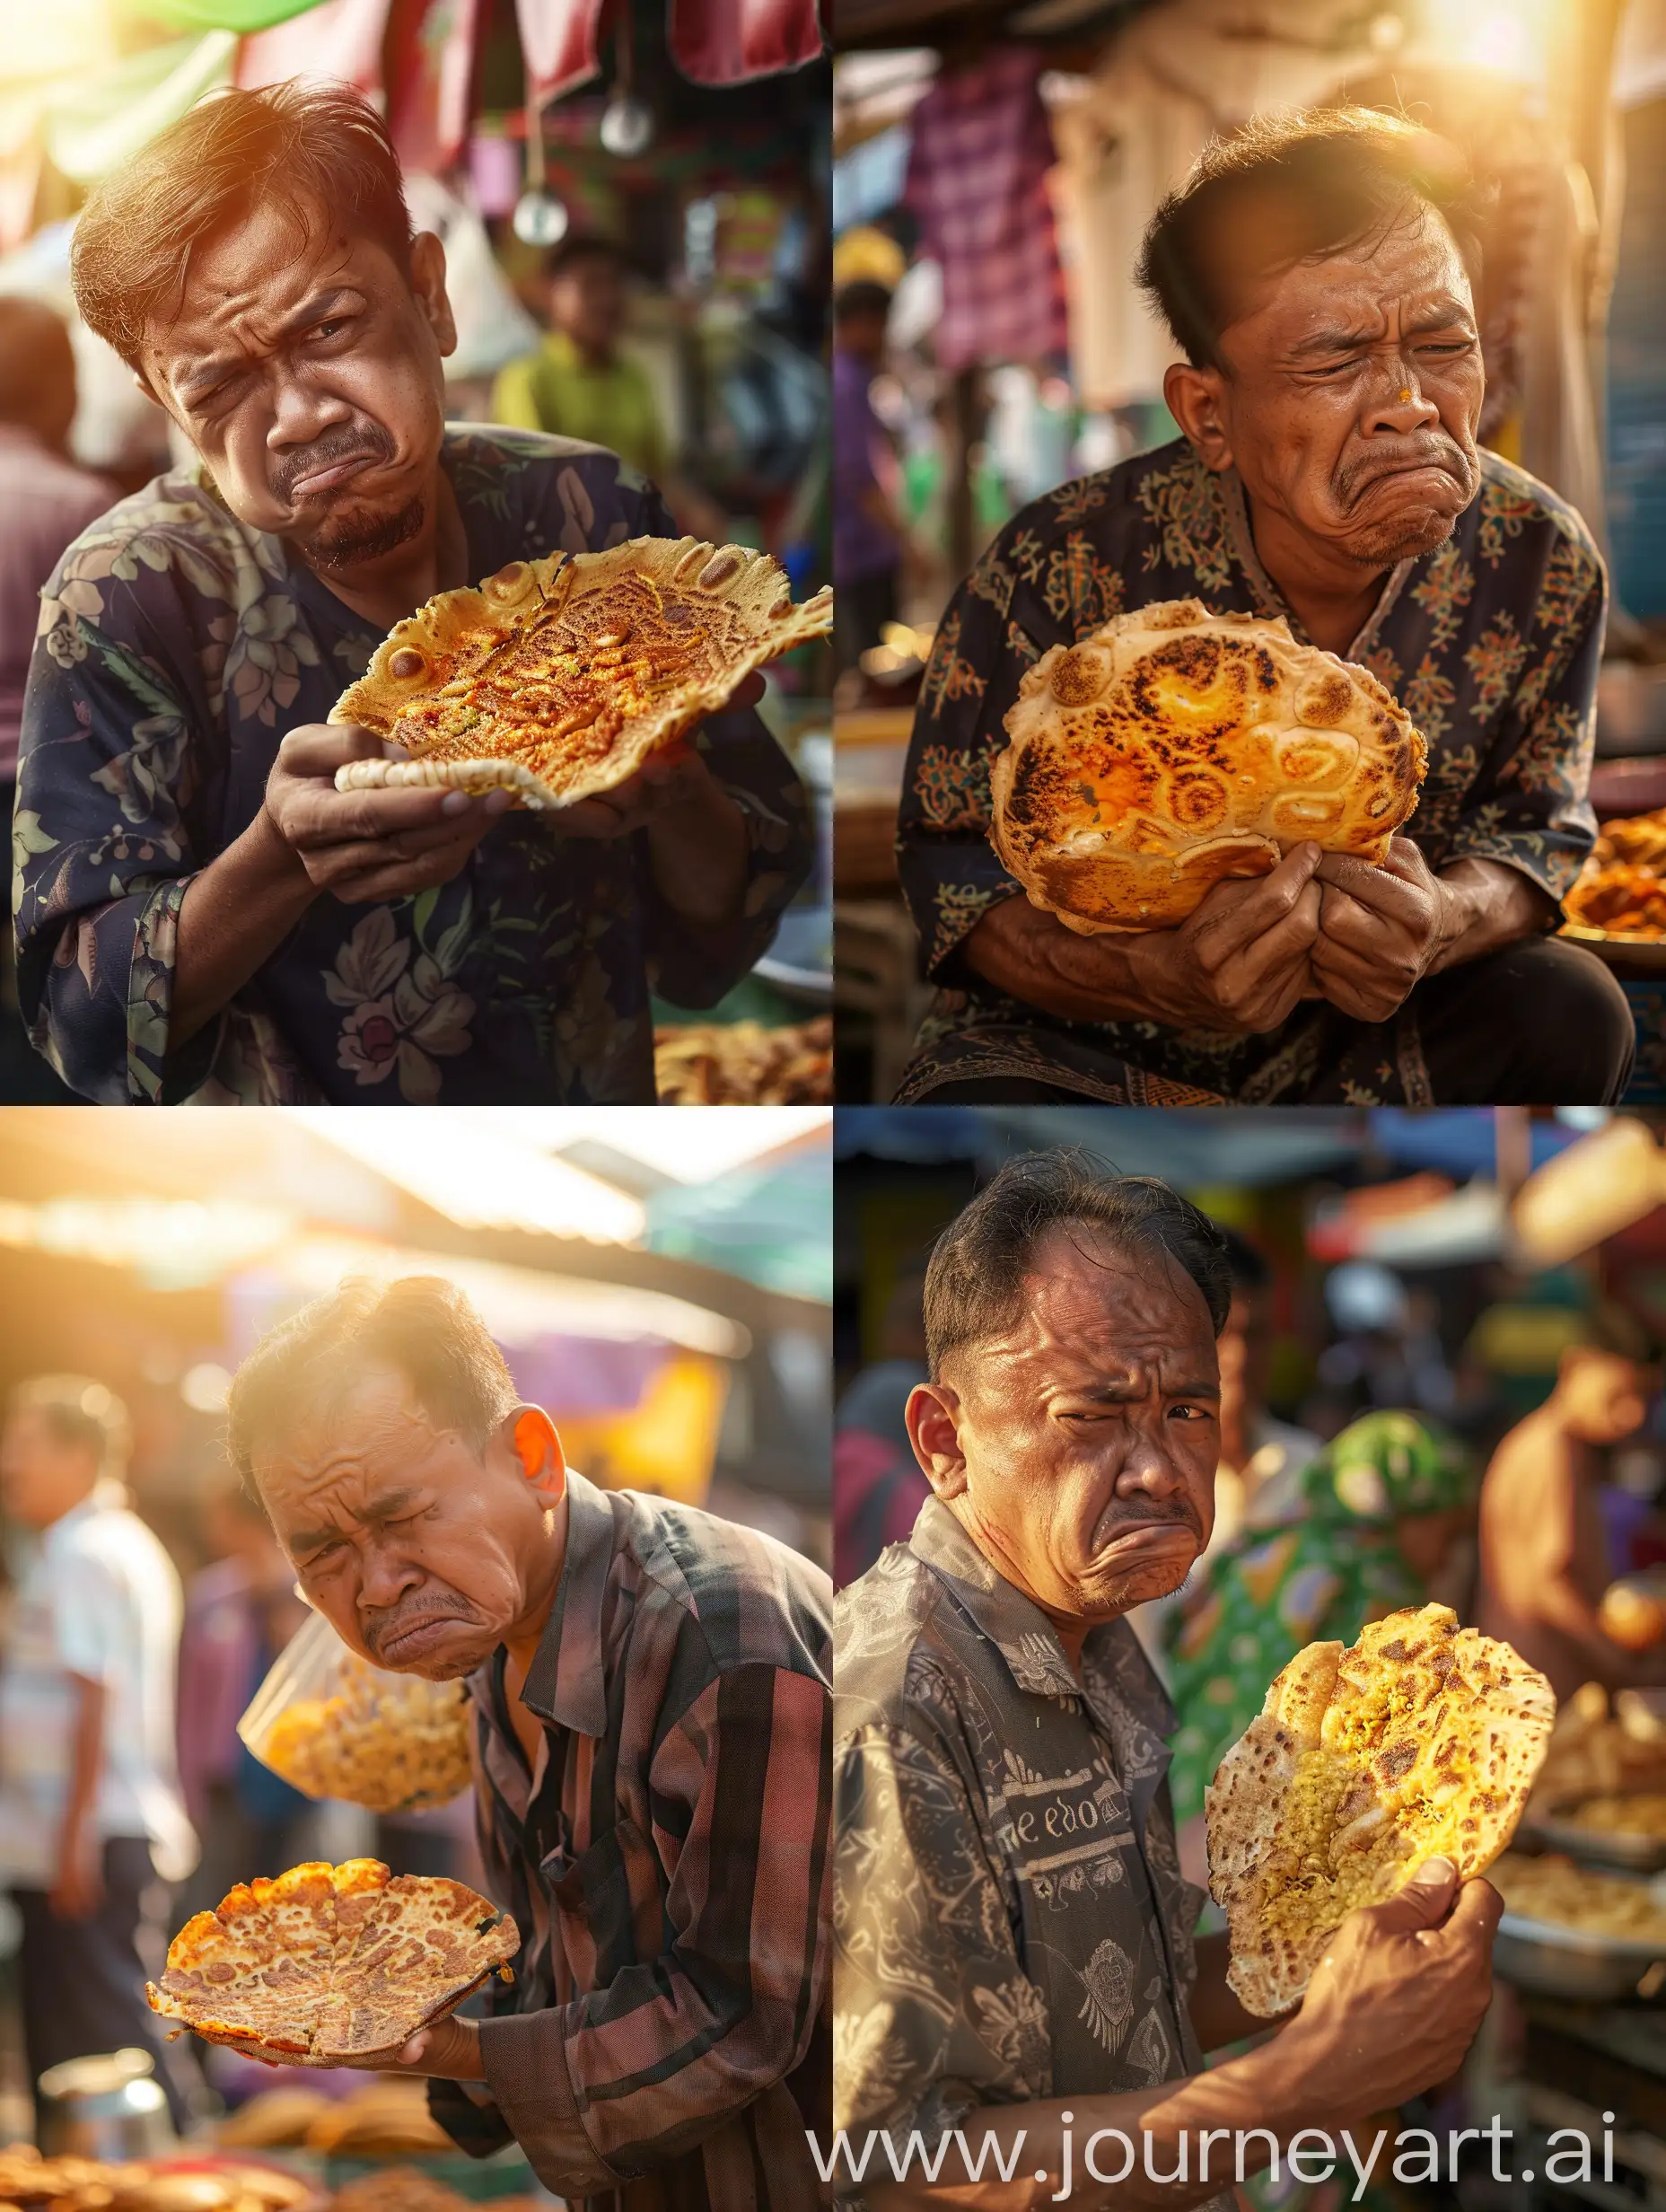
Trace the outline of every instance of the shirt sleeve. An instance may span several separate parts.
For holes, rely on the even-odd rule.
[[[979,2105],[1028,2101],[1051,2094],[1050,2041],[1044,1999],[1018,1961],[1006,1905],[958,1769],[944,1745],[903,1728],[870,1725],[844,1742],[836,1777],[835,2086],[835,2125],[858,2150],[869,2130],[889,2130],[899,2145],[918,2129],[929,2148]]]
[[[222,1022],[208,1023],[179,1055],[167,1052],[179,911],[198,864],[180,807],[189,751],[190,710],[162,664],[48,594],[24,693],[13,832],[13,893],[20,1005],[31,1041],[71,1088],[98,1103],[165,1103],[201,1084],[215,1058]]]
[[[1509,714],[1517,736],[1489,772],[1483,770],[1438,857],[1438,866],[1469,856],[1500,861],[1527,875],[1559,903],[1574,882],[1594,843],[1597,825],[1588,795],[1594,750],[1597,690],[1608,606],[1607,574],[1593,545],[1569,531],[1558,531],[1548,556],[1530,619],[1521,635],[1507,612],[1494,617],[1469,654],[1486,702],[1487,685],[1513,669],[1518,672]]]
[[[560,2195],[583,2197],[615,2190],[698,2144],[794,2070],[806,2057],[827,1988],[830,1867],[827,1834],[830,1700],[824,1682],[788,1670],[754,1664],[718,1675],[665,1736],[651,1769],[654,1832],[646,1839],[626,1820],[553,1879],[554,1909],[583,1924],[595,1909],[640,1909],[658,1886],[653,1854],[670,1875],[662,1910],[670,1939],[662,1952],[618,1971],[608,1986],[559,2007],[483,2021],[479,2038],[492,2099],[543,2182]]]
[[[493,422],[504,426],[535,431],[545,429],[536,399],[535,381],[538,356],[527,356],[508,363],[498,373],[494,383],[491,404]]]
[[[136,1644],[130,1597],[100,1559],[85,1552],[71,1550],[57,1563],[52,1589],[53,1635],[57,1656],[66,1672],[109,1688],[123,1666],[131,1667]]]
[[[943,621],[923,680],[905,772],[897,845],[901,888],[919,935],[925,974],[950,987],[970,979],[960,954],[965,940],[988,908],[1022,891],[987,841],[992,815],[989,775],[992,760],[1007,744],[1003,718],[1016,699],[1022,676],[1057,638],[1032,619],[1038,610],[1028,600],[1015,604],[1013,549],[1005,538],[997,541],[956,594]]]

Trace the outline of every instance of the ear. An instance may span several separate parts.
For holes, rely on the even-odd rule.
[[[910,1393],[904,1416],[916,1461],[930,1482],[934,1494],[944,1501],[961,1495],[967,1489],[967,1468],[958,1433],[960,1402],[957,1392],[948,1384],[939,1382],[916,1386]]]
[[[559,1435],[547,1413],[536,1407],[521,1407],[505,1422],[506,1440],[528,1482],[544,1505],[552,1506],[559,1503],[566,1490],[566,1469]]]
[[[1232,465],[1233,458],[1226,425],[1226,380],[1219,370],[1177,363],[1167,370],[1164,379],[1164,398],[1173,417],[1206,467],[1220,474]]]
[[[440,354],[444,357],[456,351],[457,332],[446,290],[444,248],[439,237],[430,231],[417,233],[411,247],[411,286],[419,306],[434,335]]]

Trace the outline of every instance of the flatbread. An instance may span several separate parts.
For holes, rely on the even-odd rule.
[[[1225,1755],[1206,1793],[1211,1892],[1228,1914],[1231,1957],[1227,1981],[1250,2012],[1270,2017],[1296,2002],[1346,1913],[1391,1897],[1431,1856],[1449,1856],[1465,1879],[1482,1872],[1509,1844],[1540,1764],[1556,1713],[1550,1685],[1508,1646],[1460,1627],[1452,1609],[1432,1603],[1368,1624],[1351,1650],[1332,1640],[1305,1646],[1275,1679],[1260,1714]]]
[[[832,592],[826,588],[795,607],[787,574],[766,553],[695,540],[639,538],[602,551],[512,563],[478,586],[442,592],[394,628],[328,719],[364,726],[406,749],[409,760],[359,760],[337,770],[337,789],[440,784],[477,793],[506,787],[526,807],[557,810],[618,786],[653,753],[723,708],[751,672],[832,627]]]
[[[1032,902],[1082,935],[1177,926],[1221,879],[1269,873],[1286,851],[1305,840],[1381,864],[1394,833],[1414,812],[1426,764],[1426,744],[1408,716],[1370,671],[1294,640],[1285,619],[1210,612],[1199,600],[1180,600],[1136,609],[1069,646],[1053,646],[1025,675],[1004,724],[1010,742],[991,765],[992,844]]]
[[[161,1985],[146,1984],[150,2006],[204,2037],[268,2061],[326,2067],[394,2049],[444,2014],[516,1954],[521,1940],[514,1921],[463,1884],[439,1878],[391,1876],[382,1862],[361,1858],[335,1866],[314,1862],[232,1891],[215,1912],[198,1913],[174,1936]]]

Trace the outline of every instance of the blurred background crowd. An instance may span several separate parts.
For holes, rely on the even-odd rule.
[[[1666,312],[1657,278],[1659,217],[1666,178],[1666,12],[1653,0],[844,0],[836,24],[833,197],[840,646],[837,870],[841,1099],[890,1098],[925,1001],[891,852],[913,704],[938,618],[986,541],[1019,508],[1060,483],[1162,444],[1179,434],[1162,396],[1174,347],[1133,282],[1144,225],[1207,142],[1262,114],[1344,101],[1407,112],[1457,147],[1487,200],[1478,309],[1488,385],[1480,439],[1543,480],[1581,511],[1609,561],[1614,595],[1600,707],[1593,799],[1600,817],[1636,814],[1666,803]],[[1635,967],[1623,970],[1644,1042],[1632,1099],[1666,1099],[1659,981]]]
[[[907,1532],[928,1492],[902,1425],[908,1391],[925,1375],[920,1293],[934,1237],[1005,1158],[1054,1146],[1082,1146],[1111,1172],[1162,1175],[1206,1211],[1228,1236],[1235,1291],[1221,1342],[1222,1433],[1214,1535],[1182,1592],[1129,1615],[1177,1709],[1171,1781],[1186,1872],[1206,1883],[1203,1788],[1285,1663],[1313,1639],[1353,1641],[1369,1619],[1437,1601],[1547,1672],[1575,1734],[1588,1707],[1643,1696],[1656,1778],[1628,1786],[1657,1790],[1666,1671],[1666,1411],[1659,1356],[1666,1337],[1666,1154],[1648,1118],[1593,1110],[1179,1111],[870,1107],[839,1111],[835,1229],[835,1583],[848,1584]],[[1591,2103],[1624,2106],[1633,2135],[1625,2186],[1642,2194],[1550,2191],[1541,2201],[1643,2202],[1666,2161],[1666,2048],[1658,1975],[1625,2008],[1574,2003],[1514,1980],[1508,1945],[1494,1960],[1502,1992],[1465,2076],[1407,2123],[1485,2125],[1495,2110],[1516,2130],[1602,2124]],[[1410,2187],[1372,2202],[1488,2208],[1539,2204],[1521,2185],[1489,2197],[1479,2161],[1453,2192]],[[1329,2204],[1285,2175],[1288,2194],[1258,2184],[1257,2204]]]
[[[451,416],[550,431],[604,444],[659,482],[680,528],[701,538],[766,548],[782,561],[800,598],[831,578],[827,339],[829,89],[815,0],[759,13],[732,0],[667,9],[639,0],[72,0],[40,9],[8,5],[0,48],[0,501],[16,522],[0,549],[0,808],[9,822],[21,702],[42,584],[65,547],[90,520],[171,464],[170,426],[116,356],[76,319],[67,268],[76,213],[90,189],[174,119],[227,84],[253,89],[302,75],[351,83],[387,115],[416,225],[442,236],[460,342],[447,364]],[[830,996],[827,828],[821,863],[766,958],[700,1029],[785,1028],[815,1019]],[[762,710],[827,814],[831,777],[828,648],[816,644],[776,665]],[[68,1100],[8,1018],[0,1035],[0,1102]],[[729,1039],[735,1095],[752,1095],[770,1076],[754,1029]],[[723,1070],[707,1067],[691,1096],[727,1099]],[[693,1020],[667,1006],[662,1024]]]
[[[443,1274],[462,1286],[504,1350],[522,1393],[556,1418],[569,1461],[600,1484],[659,1493],[765,1530],[823,1565],[829,1564],[831,1114],[814,1107],[661,1116],[653,1110],[268,1111],[135,1124],[116,1158],[91,1117],[51,1108],[17,1108],[0,1161],[0,2141],[35,2137],[35,2084],[44,2068],[115,2044],[146,2044],[181,2133],[284,2081],[261,2064],[189,2039],[167,2046],[137,2000],[132,1952],[155,1974],[172,1931],[239,1883],[314,1857],[379,1856],[396,1871],[479,1881],[469,1795],[433,1812],[380,1817],[355,1804],[312,1802],[252,1758],[236,1725],[273,1661],[308,1617],[262,1512],[229,1474],[220,1432],[231,1373],[263,1331],[349,1275]],[[91,1885],[66,1874],[31,1812],[43,1795],[57,1802],[85,1754],[82,1676],[105,1686],[88,1783],[120,1840]],[[86,1576],[65,1576],[52,1531],[97,1513],[108,1574],[142,1594],[143,1635],[127,1644]],[[369,2094],[362,2074],[296,2076],[311,2099]],[[407,2155],[438,2131],[400,2107]],[[530,2187],[522,2164],[496,2187]],[[38,2115],[51,2145],[51,2098]]]

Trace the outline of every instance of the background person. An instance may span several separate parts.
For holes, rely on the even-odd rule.
[[[521,1401],[501,1353],[460,1292],[436,1277],[350,1282],[267,1334],[236,1374],[228,1408],[232,1462],[259,1491],[307,1597],[361,1656],[434,1680],[467,1679],[473,1701],[479,1839],[487,1889],[523,1933],[513,1988],[492,1982],[484,2020],[445,2019],[385,2064],[436,2077],[434,2112],[466,2150],[482,2157],[516,2139],[548,2188],[602,2212],[625,2200],[729,2206],[745,2190],[761,2212],[796,2212],[817,2198],[804,2130],[827,2129],[829,1588],[825,1575],[768,1538],[695,1510],[627,1492],[603,1493],[567,1469],[548,1415]]]
[[[873,279],[855,278],[835,292],[833,306],[834,506],[837,659],[840,671],[855,666],[862,653],[881,643],[884,627],[899,619],[904,534],[893,498],[881,481],[881,470],[890,452],[886,434],[872,403],[872,384],[882,364],[891,294]]]
[[[492,418],[504,424],[554,434],[607,447],[644,475],[662,485],[667,461],[667,446],[657,399],[645,368],[622,347],[627,309],[627,268],[622,251],[604,239],[580,236],[566,239],[550,250],[545,267],[543,294],[548,327],[536,353],[510,363],[498,373],[492,394]]]
[[[1613,1576],[1598,1492],[1609,1450],[1639,1430],[1662,1378],[1634,1339],[1634,1324],[1601,1316],[1591,1325],[1591,1340],[1564,1351],[1551,1397],[1504,1436],[1487,1467],[1480,1495],[1478,1627],[1484,1634],[1509,1641],[1529,1664],[1546,1673],[1559,1700],[1592,1680],[1609,1689],[1666,1682],[1666,1646],[1634,1651],[1606,1635],[1598,1616],[1601,1598]]]
[[[166,1950],[167,1884],[189,1874],[197,1846],[178,1788],[174,1739],[174,1674],[181,1615],[179,1579],[157,1537],[127,1508],[122,1483],[129,1444],[126,1410],[102,1384],[78,1375],[44,1376],[13,1392],[0,1440],[0,1495],[8,1520],[37,1540],[21,1570],[0,1661],[0,1868],[21,1912],[22,2028],[31,2083],[60,2060],[136,2045],[152,2051],[178,2129],[189,2122],[189,2063],[168,2043],[143,1994],[147,1971],[139,1950]]]
[[[1208,1539],[1220,1444],[1215,1339],[1230,1308],[1231,1276],[1218,1231],[1192,1204],[1155,1178],[1107,1178],[1079,1155],[1054,1153],[1011,1160],[942,1234],[927,1272],[925,1318],[931,1380],[910,1397],[909,1431],[933,1490],[911,1540],[836,1599],[836,2122],[860,2142],[869,2129],[921,2133],[930,2152],[947,2129],[1022,2150],[1023,2180],[960,2198],[999,2212],[1033,2204],[1032,2171],[1059,2172],[1062,2112],[1073,2111],[1078,2142],[1098,2127],[1151,2132],[1159,2172],[1176,2173],[1180,2132],[1343,2126],[1449,2076],[1486,2009],[1496,1893],[1434,1860],[1390,1903],[1348,1916],[1290,2022],[1247,2055],[1203,2071],[1203,2052],[1266,2029],[1227,1989],[1225,1936],[1193,1939],[1202,1894],[1180,1873],[1167,1774],[1175,1715],[1122,1617],[1131,1605],[1178,1587]],[[1189,2188],[1128,2179],[1114,2191],[1119,2208],[1199,2202],[1195,2158]],[[876,2208],[934,2201],[924,2182],[872,2190]]]

